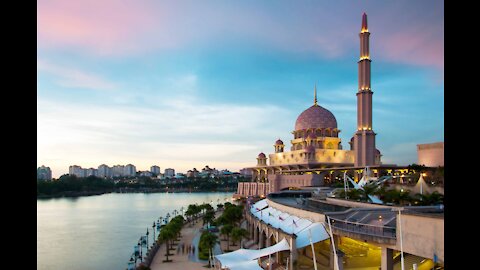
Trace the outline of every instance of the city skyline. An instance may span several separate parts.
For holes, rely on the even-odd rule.
[[[342,130],[341,136],[345,149],[355,130],[359,22],[363,11],[369,15],[369,28],[371,32],[373,109],[373,126],[377,133],[377,147],[382,151],[384,163],[409,164],[417,161],[416,144],[443,141],[443,104],[444,100],[443,71],[443,1],[365,2],[342,1],[334,3],[305,1],[293,5],[286,1],[275,2],[276,6],[249,1],[227,5],[217,1],[165,3],[146,2],[142,6],[132,1],[116,2],[112,1],[72,3],[48,1],[38,4],[37,113],[37,165],[50,166],[54,178],[68,172],[68,165],[79,164],[86,168],[106,164],[135,164],[140,168],[148,168],[153,164],[182,171],[210,164],[236,171],[254,165],[259,152],[272,152],[274,140],[281,138],[288,146],[295,117],[313,102],[313,87],[317,83],[318,103],[334,113]]]

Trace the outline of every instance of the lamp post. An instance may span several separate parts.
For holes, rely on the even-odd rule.
[[[148,246],[149,248],[148,243],[148,239],[149,231],[147,226],[146,239],[146,246],[148,251]]]
[[[398,211],[399,223],[398,221],[399,225],[400,243],[401,255],[401,270],[404,270],[404,262],[403,247],[403,243],[402,228],[401,215],[401,211],[405,209],[402,207],[398,207],[396,208],[392,208],[392,211]]]
[[[153,243],[156,243],[155,234],[155,229],[156,225],[154,221],[152,226],[153,236]]]

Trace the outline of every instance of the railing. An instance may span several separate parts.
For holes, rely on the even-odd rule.
[[[352,222],[331,218],[331,225],[333,228],[345,231],[350,232],[367,235],[379,237],[383,237],[392,239],[396,239],[396,227],[380,226],[368,224],[364,224],[356,222]]]

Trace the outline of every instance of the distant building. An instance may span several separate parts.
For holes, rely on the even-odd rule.
[[[52,173],[50,168],[43,165],[42,166],[37,168],[37,179],[40,180],[52,180]]]
[[[195,168],[192,169],[194,170],[189,170],[186,175],[187,177],[191,177],[195,178],[199,176],[199,171]]]
[[[252,170],[249,170],[245,168],[244,168],[242,169],[241,169],[239,173],[244,177],[250,177],[251,179],[253,172]]]
[[[84,169],[80,166],[76,165],[73,165],[69,167],[69,173],[70,175],[74,175],[80,178],[82,178],[86,177],[86,169]]]
[[[136,176],[136,168],[135,166],[131,164],[127,164],[125,167],[125,170],[124,175],[128,177],[131,177]]]
[[[85,169],[86,173],[86,176],[85,177],[93,176],[97,177],[98,175],[98,170],[94,168],[88,168],[90,169]]]
[[[120,177],[124,176],[125,168],[125,166],[121,165],[114,165],[112,168],[112,177]]]
[[[140,171],[139,174],[139,176],[148,177],[152,177],[153,175],[151,171]]]
[[[420,165],[424,165],[428,167],[433,167],[444,166],[444,142],[435,142],[437,143],[419,144],[417,146],[418,164]]]
[[[112,178],[112,168],[104,164],[103,164],[99,166],[98,167],[97,171],[98,173],[98,177],[107,178]]]
[[[171,168],[167,168],[166,170],[165,168],[164,174],[165,178],[173,178],[175,175],[175,170]]]
[[[157,176],[159,175],[161,171],[160,172],[160,167],[156,165],[152,165],[154,166],[151,166],[150,171],[153,175]]]

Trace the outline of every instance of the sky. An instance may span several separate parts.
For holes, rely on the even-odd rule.
[[[367,13],[370,36],[370,53],[372,61],[373,121],[377,148],[382,152],[382,163],[404,165],[417,162],[416,144],[444,141],[444,2],[439,0],[375,1],[340,0],[334,1],[223,1],[87,0],[79,1],[37,0],[37,165],[50,166],[54,178],[67,173],[70,165],[96,168],[100,165],[133,164],[140,170],[148,170],[153,165],[184,172],[195,167],[199,170],[205,166],[236,171],[245,167],[255,166],[258,153],[273,153],[273,143],[280,137],[289,147],[296,119],[302,111],[313,105],[313,88],[317,84],[318,104],[335,114],[344,149],[349,149],[348,143],[356,128],[356,94],[358,87],[359,35],[363,11]]]

